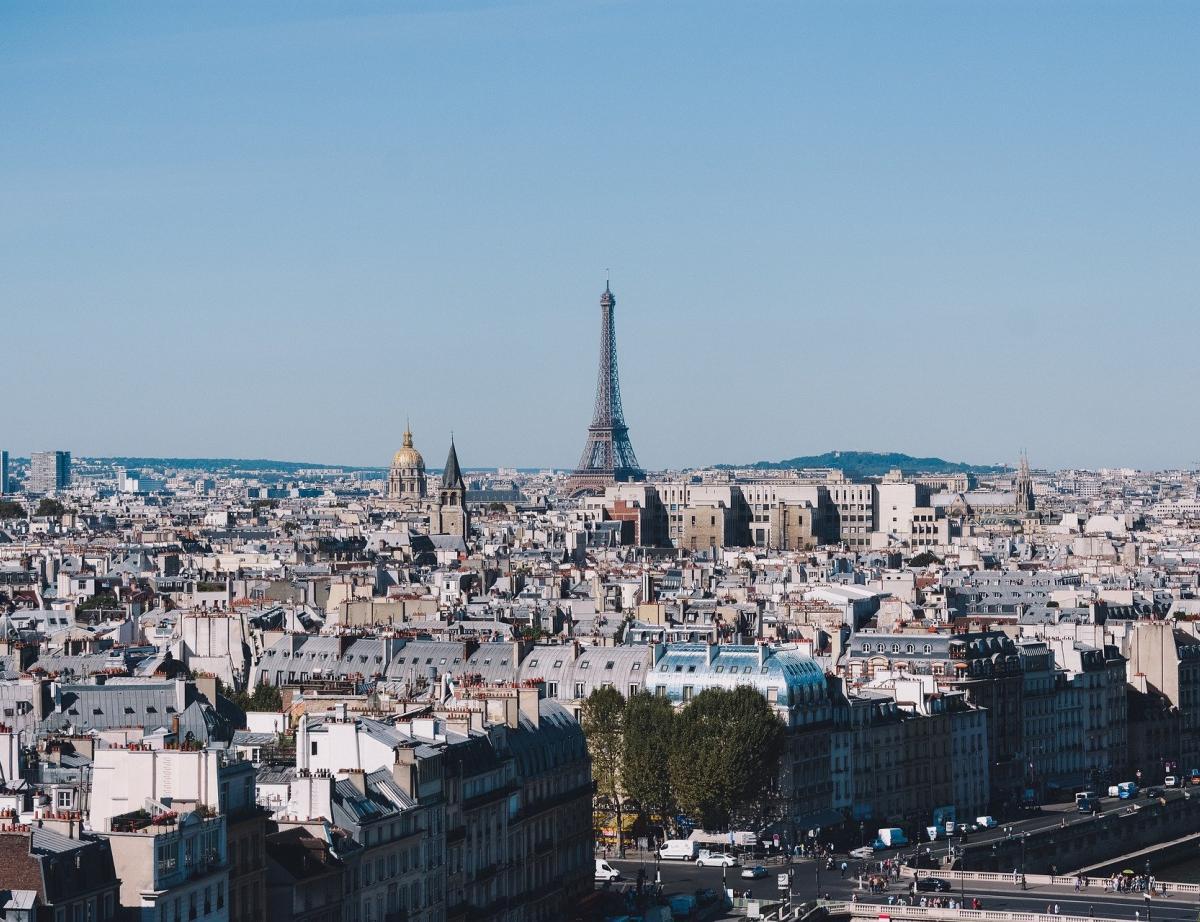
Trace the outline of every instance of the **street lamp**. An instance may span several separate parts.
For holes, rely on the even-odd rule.
[[[1152,899],[1151,884],[1151,863],[1148,857],[1145,866],[1145,901],[1147,922],[1150,922],[1151,916],[1151,903]]]

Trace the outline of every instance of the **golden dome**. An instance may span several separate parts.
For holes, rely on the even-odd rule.
[[[424,461],[422,455],[413,446],[412,433],[406,429],[404,436],[403,447],[394,454],[392,464],[392,469],[413,469],[424,470]]]

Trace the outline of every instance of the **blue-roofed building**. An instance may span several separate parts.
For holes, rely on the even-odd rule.
[[[758,690],[789,727],[795,728],[829,721],[833,714],[823,669],[813,658],[788,648],[775,648],[765,645],[703,644],[684,643],[660,647],[660,653],[646,679],[647,690],[670,699],[677,704],[684,704],[701,691],[714,687],[732,689],[741,686],[750,686]]]
[[[844,817],[832,808],[832,785],[830,751],[833,705],[824,670],[817,661],[793,648],[762,645],[709,644],[688,643],[656,646],[656,660],[644,679],[648,692],[666,697],[681,707],[705,689],[750,686],[760,693],[788,728],[787,743],[781,766],[780,789],[785,794],[791,829],[783,831],[793,839],[807,830],[837,825]]]

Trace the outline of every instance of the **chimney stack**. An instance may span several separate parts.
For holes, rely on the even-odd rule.
[[[415,748],[410,746],[400,746],[395,749],[395,761],[392,767],[393,778],[398,787],[407,795],[415,800],[419,800],[417,769]]]
[[[540,714],[539,703],[541,696],[542,687],[541,683],[520,686],[518,692],[519,710],[521,715],[532,724],[535,729],[539,728]]]

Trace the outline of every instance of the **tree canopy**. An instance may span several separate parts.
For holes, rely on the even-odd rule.
[[[623,759],[621,763],[621,782],[627,798],[636,804],[642,815],[665,817],[675,812],[671,781],[667,769],[672,746],[675,712],[668,698],[641,692],[630,697],[626,705]]]
[[[623,758],[625,701],[614,688],[605,686],[594,690],[584,702],[581,712],[581,725],[586,737],[598,795],[614,802],[619,796],[620,766]]]
[[[0,519],[5,519],[24,518],[26,514],[25,508],[19,503],[13,500],[0,498]]]
[[[698,819],[708,829],[727,829],[735,818],[758,821],[768,813],[777,786],[785,732],[784,726],[758,691],[746,685],[732,690],[713,688],[701,692],[676,716],[668,765],[674,794],[681,810]]]
[[[43,497],[39,502],[35,512],[35,516],[42,516],[55,517],[60,516],[66,511],[66,507],[60,502],[50,497]]]
[[[786,737],[786,728],[762,695],[749,685],[731,690],[716,688],[704,690],[679,711],[668,698],[640,692],[626,700],[610,686],[595,690],[584,703],[580,716],[593,764],[597,807],[615,811],[619,827],[621,813],[633,806],[642,816],[664,822],[679,809],[710,830],[729,829],[738,824],[760,825],[770,820],[778,806],[780,772]]]

